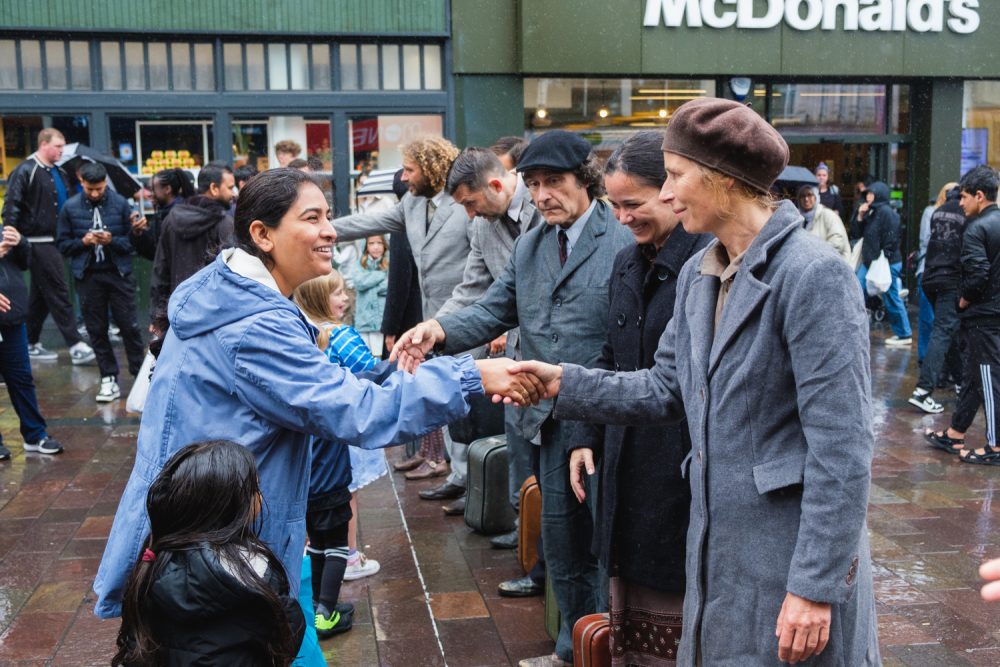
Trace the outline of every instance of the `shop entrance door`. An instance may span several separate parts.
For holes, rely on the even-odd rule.
[[[843,203],[842,217],[846,220],[853,209],[857,196],[856,183],[868,174],[879,180],[887,178],[887,165],[888,145],[883,143],[870,143],[824,142],[822,143],[790,144],[790,164],[802,166],[812,171],[822,162],[830,168],[830,182],[838,187]]]

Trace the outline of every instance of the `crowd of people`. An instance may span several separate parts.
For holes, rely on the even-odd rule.
[[[866,178],[849,219],[826,164],[786,202],[771,194],[790,153],[780,134],[751,109],[736,102],[706,97],[680,106],[665,131],[637,131],[603,161],[580,135],[561,130],[460,150],[445,139],[425,138],[403,145],[396,203],[337,218],[307,165],[288,164],[256,175],[209,163],[194,181],[181,170],[160,171],[150,182],[157,213],[147,218],[106,187],[104,167],[90,163],[79,169],[77,195],[56,163],[63,138],[49,129],[8,195],[0,251],[0,366],[29,450],[56,455],[63,447],[46,435],[31,376],[32,323],[49,311],[75,326],[69,299],[28,294],[20,275],[45,244],[69,259],[93,356],[101,371],[98,402],[119,399],[118,369],[109,334],[109,312],[120,331],[130,372],[137,374],[146,352],[135,311],[134,253],[153,261],[150,325],[155,359],[133,465],[94,584],[98,617],[123,617],[114,665],[204,661],[208,664],[323,664],[315,641],[350,630],[354,609],[339,599],[342,581],[377,573],[379,564],[357,550],[357,490],[387,473],[383,447],[410,443],[409,455],[394,465],[411,479],[443,478],[419,495],[461,515],[468,493],[469,424],[502,410],[511,505],[528,476],[538,479],[542,501],[539,563],[525,576],[500,583],[502,597],[541,595],[548,580],[561,616],[554,653],[521,661],[523,667],[563,666],[573,663],[573,626],[585,614],[610,612],[612,665],[881,664],[866,517],[874,447],[867,301],[878,262],[890,279],[878,292],[893,331],[890,348],[913,344],[901,283],[900,221],[886,184]],[[934,316],[911,403],[929,414],[944,411],[932,393],[960,372],[961,394],[949,429],[925,433],[929,443],[970,463],[998,465],[993,386],[1000,361],[1000,221],[997,171],[982,165],[946,187],[926,218],[918,292]],[[986,443],[976,448],[964,439],[980,403],[986,407]],[[492,539],[498,549],[517,545],[518,529]],[[338,253],[337,245],[357,241],[357,255]],[[982,576],[1000,579],[1000,568],[987,563]]]

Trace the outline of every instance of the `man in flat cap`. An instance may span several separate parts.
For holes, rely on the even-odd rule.
[[[519,325],[523,357],[593,366],[599,358],[606,334],[610,269],[619,250],[634,240],[627,228],[616,223],[608,205],[598,198],[604,193],[599,162],[587,141],[570,132],[553,129],[530,142],[517,166],[534,202],[547,223],[522,234],[502,274],[476,303],[444,316],[427,321],[400,337],[393,353],[404,367],[413,366],[436,346],[447,353],[470,349],[488,342]],[[535,444],[533,459],[542,494],[542,529],[546,566],[562,617],[555,654],[520,662],[523,667],[558,666],[572,662],[572,627],[582,615],[606,609],[605,577],[599,576],[597,560],[590,553],[593,524],[591,509],[577,501],[569,483],[568,462],[569,450],[584,439],[577,434],[588,425],[551,419],[552,401],[544,401],[537,406],[519,411],[517,422],[523,436]],[[588,503],[597,494],[587,493]]]

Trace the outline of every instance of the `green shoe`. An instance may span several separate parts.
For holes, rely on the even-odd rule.
[[[316,610],[315,621],[315,625],[317,636],[321,639],[326,639],[338,634],[348,631],[352,628],[353,613],[342,613],[336,610],[329,612],[324,605],[319,605]]]

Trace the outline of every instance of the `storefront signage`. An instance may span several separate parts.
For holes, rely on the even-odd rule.
[[[887,32],[913,31],[923,33],[942,32],[946,27],[954,33],[967,34],[975,32],[980,26],[979,0],[767,0],[765,13],[755,12],[755,0],[646,0],[644,26],[655,27],[662,23],[669,27],[692,27],[762,29],[773,29],[783,21],[791,28],[803,31],[822,30],[831,31],[841,29],[847,31]]]

